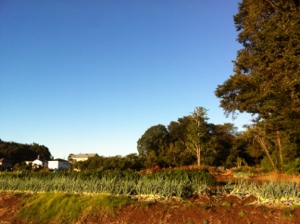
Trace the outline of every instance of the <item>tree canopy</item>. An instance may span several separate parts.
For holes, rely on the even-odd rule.
[[[300,14],[298,1],[284,0],[278,1],[243,0],[239,5],[239,13],[233,18],[238,32],[239,32],[237,40],[243,45],[242,49],[238,51],[236,60],[234,62],[234,74],[226,81],[221,85],[218,86],[215,92],[217,97],[221,98],[221,105],[228,114],[236,111],[252,113],[263,119],[280,119],[291,118],[296,114],[300,114]]]
[[[46,146],[37,144],[38,143],[28,144],[24,144],[13,142],[7,142],[0,140],[0,158],[3,157],[8,159],[14,162],[15,163],[20,163],[27,160],[30,161],[35,160],[39,156],[40,159],[45,160],[49,160],[53,157],[52,156],[49,150]]]
[[[298,129],[300,122],[300,15],[299,0],[277,0],[273,1],[269,0],[264,1],[256,0],[243,0],[239,5],[239,11],[234,17],[234,21],[238,35],[237,41],[242,44],[243,48],[237,52],[237,57],[234,63],[234,74],[227,80],[223,84],[218,86],[215,92],[216,96],[221,99],[221,106],[227,114],[238,112],[246,112],[255,115],[255,122],[259,127],[252,128],[256,134],[255,140],[259,140],[261,146],[267,154],[270,161],[275,166],[271,154],[277,154],[276,157],[281,167],[284,162],[287,151],[284,152],[284,148],[289,148],[293,145],[294,150],[299,151],[300,133]],[[266,141],[271,142],[267,152],[265,145]]]

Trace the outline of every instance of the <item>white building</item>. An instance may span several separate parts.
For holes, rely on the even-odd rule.
[[[33,161],[32,162],[32,167],[35,168],[47,167],[47,163],[48,165],[47,161],[44,161],[37,159]]]
[[[70,167],[70,163],[68,161],[61,159],[56,159],[54,160],[48,161],[48,168],[51,170],[68,170]]]

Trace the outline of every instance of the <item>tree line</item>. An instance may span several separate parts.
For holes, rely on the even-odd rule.
[[[185,162],[189,163],[193,160],[186,161],[191,152],[197,160],[197,164],[218,165],[230,166],[243,162],[247,164],[261,165],[271,170],[289,170],[300,171],[300,57],[300,0],[276,0],[272,1],[250,0],[242,0],[238,6],[238,12],[234,17],[234,22],[238,35],[237,41],[243,46],[237,53],[237,59],[233,61],[234,65],[233,74],[222,84],[217,86],[215,94],[220,100],[220,105],[224,110],[226,115],[235,115],[240,112],[250,113],[253,117],[253,124],[246,126],[245,132],[233,133],[233,126],[229,124],[215,125],[207,123],[206,109],[202,107],[197,108],[189,117],[179,119],[178,122],[171,122],[167,129],[161,125],[150,127],[138,141],[138,150],[140,155],[145,156],[146,165],[157,163],[164,165],[180,165]],[[188,155],[183,159],[180,155]]]
[[[52,156],[49,150],[46,146],[37,144],[37,143],[28,144],[24,144],[13,142],[8,142],[2,141],[0,138],[0,158],[5,158],[12,161],[14,165],[15,164],[20,164],[25,161],[32,161],[38,158],[38,157],[42,160],[49,160],[53,157]]]

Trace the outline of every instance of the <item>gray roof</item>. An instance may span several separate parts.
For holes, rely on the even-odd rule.
[[[75,154],[71,157],[74,158],[88,158],[93,157],[97,155],[96,153],[88,153],[84,154]]]
[[[70,162],[68,161],[63,159],[57,158],[58,159],[49,160],[51,161],[55,161],[66,162]]]

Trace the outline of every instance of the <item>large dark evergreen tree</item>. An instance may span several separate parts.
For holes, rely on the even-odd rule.
[[[264,1],[258,0],[243,0],[239,5],[239,12],[235,15],[234,20],[238,34],[238,42],[242,44],[243,48],[238,51],[236,60],[234,62],[234,74],[225,82],[217,87],[215,93],[217,97],[221,98],[221,105],[227,114],[234,113],[237,111],[250,113],[254,114],[256,119],[268,139],[272,139],[274,147],[278,152],[277,154],[280,166],[287,157],[287,152],[283,150],[289,145],[294,147],[294,152],[299,151],[299,143],[300,137],[298,128],[300,123],[300,15],[299,0],[268,0]]]

